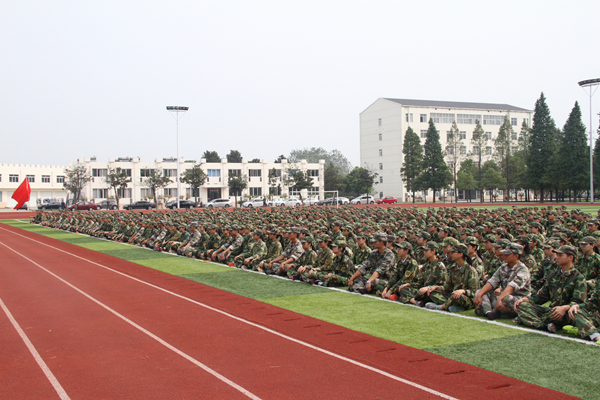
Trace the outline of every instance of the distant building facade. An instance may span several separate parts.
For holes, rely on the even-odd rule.
[[[494,149],[494,142],[505,117],[508,117],[516,134],[520,132],[523,121],[531,128],[533,111],[505,104],[471,103],[461,102],[379,98],[360,114],[360,158],[361,166],[367,166],[378,173],[377,182],[375,186],[376,197],[395,196],[401,201],[411,201],[399,172],[403,163],[403,147],[404,135],[409,126],[421,139],[421,146],[425,144],[425,135],[429,126],[429,119],[433,120],[439,133],[442,150],[446,149],[447,135],[451,129],[452,124],[455,120],[464,141],[464,149],[460,149],[466,156],[474,153],[471,143],[472,135],[478,121],[481,125],[488,138],[488,148],[482,150],[489,160],[492,156]],[[430,191],[417,193],[425,200],[431,201],[434,194]]]
[[[31,194],[30,205],[36,203],[37,199],[55,199],[57,200],[66,199],[67,193],[64,189],[63,184],[65,177],[65,166],[49,166],[37,165],[15,164],[0,164],[0,208],[13,207],[17,204],[11,197],[24,179],[28,179],[31,187]]]

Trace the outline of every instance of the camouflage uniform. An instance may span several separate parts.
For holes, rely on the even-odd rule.
[[[554,321],[550,317],[554,307],[566,305],[583,304],[586,300],[586,288],[585,279],[582,274],[574,267],[563,273],[562,268],[556,271],[548,277],[542,289],[536,294],[529,297],[529,302],[522,302],[519,306],[517,310],[518,315],[524,325],[538,329],[552,322],[559,327],[569,324],[570,320],[567,312],[561,320]],[[549,307],[541,305],[550,301]]]
[[[586,280],[587,288],[590,293],[593,288],[597,286],[597,280],[600,275],[600,254],[593,252],[588,258],[584,254],[580,257],[576,267],[582,274]]]
[[[354,270],[354,265],[351,258],[345,248],[345,250],[338,256],[334,254],[331,270],[332,276],[326,279],[323,278],[328,274],[324,273],[320,273],[318,279],[323,281],[323,286],[347,286],[349,280],[353,274]]]
[[[303,253],[304,251],[301,244],[300,240],[296,240],[296,242],[289,241],[285,249],[282,254],[283,256],[283,261],[293,257],[294,264]],[[264,270],[268,274],[284,274],[280,270],[281,263],[277,262],[272,264],[271,270],[268,269],[268,265],[263,265]]]
[[[287,271],[287,275],[289,279],[300,279],[297,273],[298,268],[302,266],[308,266],[312,267],[315,262],[317,257],[317,253],[310,247],[309,250],[305,250],[295,263]],[[313,243],[309,237],[306,237],[300,242],[305,243],[303,242]]]
[[[394,253],[387,247],[380,253],[377,249],[372,251],[367,260],[363,264],[358,266],[357,270],[361,272],[362,275],[355,280],[352,288],[356,290],[365,288],[368,280],[375,272],[379,272],[379,277],[371,282],[371,291],[381,290],[386,286],[394,271],[395,264]]]
[[[387,287],[391,293],[396,293],[398,287],[404,284],[408,283],[412,283],[416,278],[418,274],[419,268],[416,260],[409,255],[403,260],[398,260],[396,267],[396,272],[389,281]]]
[[[320,272],[330,272],[332,268],[334,255],[331,248],[327,247],[323,249],[320,248],[317,252],[317,255],[314,263],[313,268],[309,269],[302,273],[301,278],[304,282],[308,282],[312,279],[313,280],[319,280],[318,276]]]
[[[256,261],[261,259],[266,256],[267,252],[267,247],[263,240],[259,239],[258,241],[253,241],[251,248],[250,253],[241,260],[240,267],[243,265],[243,261],[247,258],[252,258],[249,262],[250,269]]]
[[[419,270],[417,275],[417,279],[410,283],[411,285],[400,290],[399,300],[404,303],[408,302],[413,298],[419,301],[428,301],[429,297],[426,293],[422,295],[417,294],[420,288],[439,285],[443,285],[447,279],[447,273],[445,265],[439,260],[432,261],[434,262],[426,261]]]
[[[259,263],[264,260],[263,267],[266,268],[270,262],[282,254],[283,249],[280,241],[276,238],[267,244],[267,251],[266,256],[262,260],[258,260],[254,262],[253,267],[254,270],[257,270]]]
[[[372,251],[372,249],[368,248],[370,247],[365,245],[365,247],[361,249],[361,248],[357,246],[355,251],[354,252],[352,260],[354,265],[359,265],[363,263],[368,257]]]
[[[588,301],[580,305],[580,307],[574,317],[574,324],[579,330],[579,335],[584,338],[592,335],[592,339],[599,335],[600,335],[599,329],[600,325],[600,286],[596,286],[591,293]]]
[[[446,311],[452,305],[468,309],[474,308],[473,298],[479,286],[479,276],[474,268],[465,262],[461,268],[454,262],[447,270],[448,277],[445,283],[438,286],[442,286],[442,291],[433,291],[430,296],[431,300],[437,304],[445,304]],[[460,295],[458,299],[452,299],[452,293],[458,290],[465,290],[465,293]]]
[[[517,262],[512,268],[507,263],[503,263],[501,266],[487,282],[492,286],[492,290],[486,293],[482,297],[482,301],[481,306],[483,314],[496,309],[497,297],[494,293],[494,289],[500,287],[502,293],[509,285],[514,288],[513,293],[504,297],[502,303],[507,310],[506,314],[514,314],[514,305],[516,301],[523,297],[530,296],[531,292],[530,275],[528,268],[521,262]]]

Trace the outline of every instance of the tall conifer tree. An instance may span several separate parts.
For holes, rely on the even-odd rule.
[[[586,128],[581,119],[582,115],[579,105],[576,101],[574,106],[564,126],[562,138],[560,146],[560,157],[558,158],[561,186],[569,190],[573,190],[576,196],[578,191],[582,191],[589,187],[589,146],[587,142]]]
[[[444,157],[442,151],[439,134],[431,118],[429,121],[429,127],[426,134],[423,162],[423,171],[417,180],[417,187],[424,190],[429,189],[433,189],[433,201],[435,204],[435,192],[447,188],[452,181],[452,176],[447,165],[444,161]]]
[[[415,186],[415,181],[416,179],[422,171],[423,153],[419,136],[409,127],[405,134],[403,145],[403,150],[404,158],[400,172],[402,179],[404,180],[405,186],[408,192],[412,192],[413,202],[415,202],[415,192],[417,189]]]

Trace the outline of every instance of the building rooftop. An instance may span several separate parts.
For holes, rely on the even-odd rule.
[[[384,98],[387,100],[395,102],[405,106],[433,107],[446,108],[478,109],[510,111],[523,111],[527,112],[532,111],[526,109],[506,104],[483,103],[465,102],[446,101],[426,100],[404,99]]]

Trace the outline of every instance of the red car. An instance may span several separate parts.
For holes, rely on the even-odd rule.
[[[385,197],[377,200],[377,204],[396,204],[397,202],[397,198],[394,196],[387,196]]]
[[[98,206],[94,203],[93,203],[86,201],[81,201],[68,207],[69,210],[90,210],[88,211],[97,210]]]

